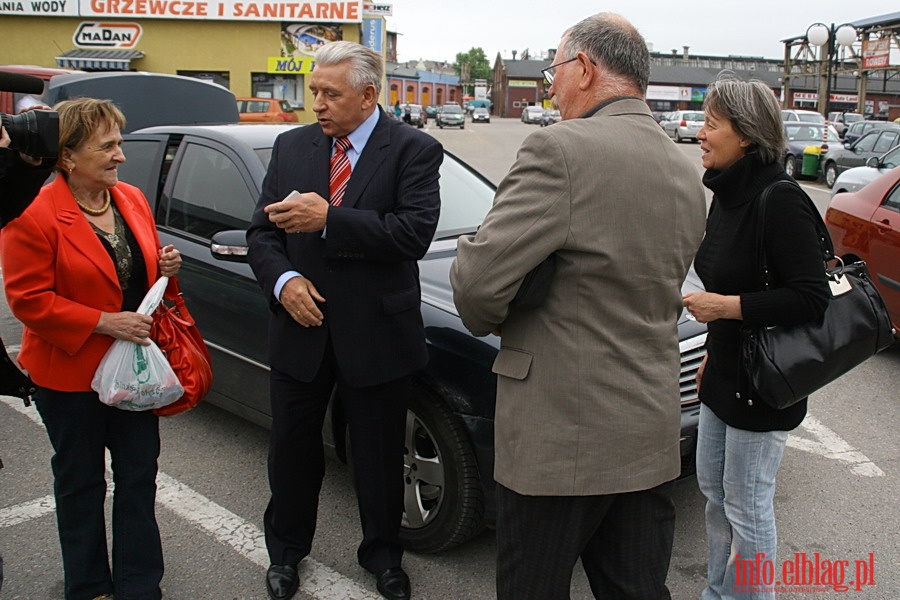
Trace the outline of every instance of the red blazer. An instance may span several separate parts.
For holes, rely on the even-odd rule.
[[[58,175],[54,181],[43,187],[36,199],[20,217],[4,227],[0,239],[6,296],[12,312],[24,325],[22,344],[18,359],[37,385],[60,391],[91,391],[91,381],[101,359],[113,341],[112,337],[93,333],[102,312],[120,312],[123,296],[114,266],[98,237],[80,211],[64,178]],[[149,287],[158,277],[158,251],[160,244],[147,200],[138,188],[121,182],[110,190],[114,203],[140,245],[145,261]]]

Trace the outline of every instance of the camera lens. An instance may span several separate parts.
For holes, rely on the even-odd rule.
[[[58,154],[59,124],[58,115],[55,111],[37,110],[31,110],[18,115],[0,114],[0,120],[10,139],[10,148],[17,150],[27,155],[37,158],[56,158]]]

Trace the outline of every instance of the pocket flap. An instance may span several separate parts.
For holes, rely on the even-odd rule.
[[[524,380],[528,375],[533,358],[532,354],[528,352],[516,349],[506,348],[501,348],[494,362],[492,370],[496,374],[519,380]]]
[[[421,300],[418,287],[414,287],[383,296],[383,309],[386,314],[393,314],[412,309],[419,309]]]

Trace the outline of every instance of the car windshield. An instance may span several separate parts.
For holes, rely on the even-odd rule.
[[[458,114],[462,113],[462,109],[456,105],[447,105],[442,108],[441,112],[449,114]]]
[[[816,126],[799,122],[795,122],[785,125],[785,131],[789,141],[809,141],[822,142],[824,138],[824,128],[820,126]]]
[[[824,122],[824,117],[817,113],[799,113],[798,117],[801,122],[805,122],[820,123]]]
[[[859,122],[864,120],[863,116],[859,114],[844,114],[844,122],[849,124],[850,123]]]

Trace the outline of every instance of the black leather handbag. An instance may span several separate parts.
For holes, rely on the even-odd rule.
[[[893,343],[893,331],[888,311],[881,296],[871,281],[865,262],[861,261],[845,265],[838,259],[838,267],[824,269],[832,291],[832,296],[822,321],[789,326],[745,326],[742,330],[742,380],[749,382],[750,402],[761,400],[775,409],[787,408],[844,374]],[[791,182],[778,181],[768,186],[761,195],[757,216],[757,248],[765,289],[770,285],[763,240],[763,229],[767,197],[772,188],[780,183],[797,185]],[[818,216],[817,227],[825,264],[835,259],[832,242],[823,221]],[[811,199],[803,192],[815,215],[819,214]]]

